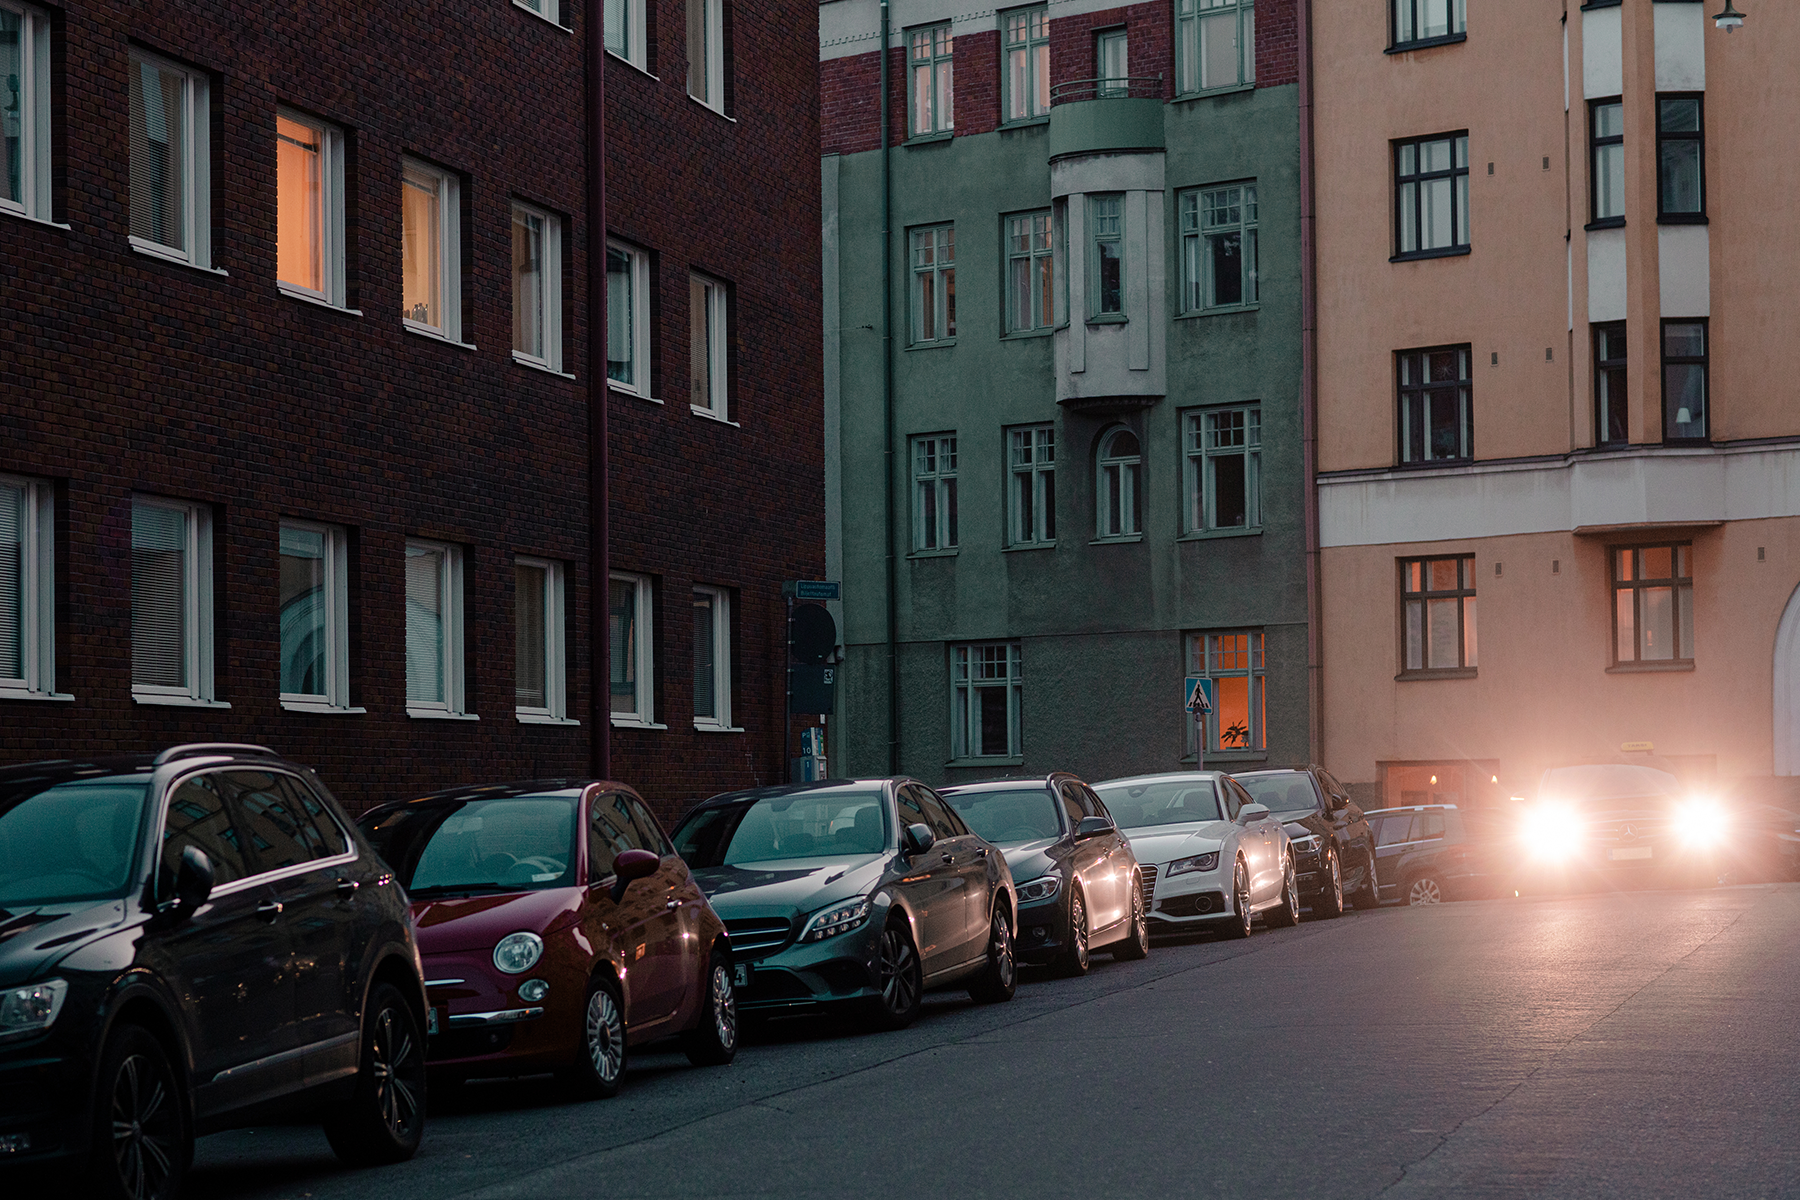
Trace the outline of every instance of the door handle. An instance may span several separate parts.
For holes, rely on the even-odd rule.
[[[983,847],[976,850],[975,855],[976,858],[986,858],[989,853],[988,847]]]
[[[352,899],[361,886],[360,881],[346,878],[341,878],[336,881],[335,889],[339,897],[345,899]]]
[[[257,906],[256,915],[271,923],[284,911],[284,906],[281,901],[269,900],[261,903]]]
[[[682,902],[678,899],[671,899],[665,904],[665,908],[669,910],[673,910],[679,907]]]

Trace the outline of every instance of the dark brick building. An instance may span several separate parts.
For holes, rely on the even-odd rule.
[[[823,573],[816,5],[809,0],[630,0],[606,63],[610,318],[611,588],[597,594],[588,557],[589,402],[584,5],[546,0],[279,7],[239,3],[26,5],[0,0],[0,77],[12,75],[0,224],[0,762],[145,748],[186,740],[261,741],[314,766],[353,808],[385,796],[458,782],[587,771],[595,708],[611,709],[613,775],[638,785],[668,817],[691,798],[780,776],[784,580]],[[597,689],[589,671],[596,601],[609,606],[615,678]]]

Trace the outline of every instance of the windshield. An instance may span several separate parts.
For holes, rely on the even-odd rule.
[[[843,858],[880,853],[890,844],[880,791],[839,791],[835,789],[764,798],[746,806],[726,806],[694,812],[674,834],[676,851],[695,869],[801,858]]]
[[[1127,830],[1222,819],[1214,783],[1210,780],[1162,781],[1108,785],[1095,788],[1112,814],[1119,828]]]
[[[1257,803],[1263,804],[1278,816],[1317,812],[1317,800],[1309,777],[1302,772],[1281,772],[1264,775],[1241,775],[1235,777]]]
[[[1683,789],[1674,775],[1654,768],[1632,764],[1601,764],[1555,768],[1545,771],[1540,789],[1541,798],[1575,802],[1586,802],[1679,795]]]
[[[41,779],[0,791],[0,908],[113,898],[124,894],[130,883],[140,833],[148,776],[94,777],[43,787]]]
[[[945,794],[944,798],[974,832],[989,842],[1001,845],[1058,837],[1062,834],[1056,804],[1049,792],[1041,787],[1013,790],[984,790]]]
[[[396,871],[403,886],[415,897],[456,892],[513,892],[572,886],[575,882],[577,797],[572,795],[535,795],[419,804],[386,813],[365,829],[376,849]]]

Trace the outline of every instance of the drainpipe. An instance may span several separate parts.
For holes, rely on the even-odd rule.
[[[881,267],[883,382],[886,569],[886,637],[889,733],[888,774],[900,774],[901,693],[898,669],[897,578],[895,484],[895,438],[893,394],[893,346],[891,280],[891,216],[889,34],[889,0],[882,0],[880,7],[880,145],[882,157],[882,192]]]
[[[605,39],[602,4],[586,7],[585,110],[588,161],[586,206],[588,327],[587,352],[589,431],[588,449],[591,677],[590,736],[590,775],[610,779],[610,595],[607,299],[604,92]]]
[[[1298,93],[1302,295],[1302,419],[1304,494],[1304,523],[1308,643],[1309,753],[1313,763],[1322,763],[1324,708],[1322,642],[1322,585],[1320,567],[1320,537],[1317,483],[1317,277],[1314,191],[1313,62],[1311,35],[1311,0],[1297,0],[1297,35],[1300,63]]]

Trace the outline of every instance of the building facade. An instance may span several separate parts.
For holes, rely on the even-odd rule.
[[[1084,0],[976,11],[946,0],[832,0],[820,7],[827,433],[828,558],[844,582],[844,655],[835,773],[907,772],[934,782],[1066,768],[1096,779],[1193,762],[1192,726],[1182,707],[1184,678],[1211,676],[1220,708],[1207,733],[1208,764],[1304,761],[1309,745],[1300,386],[1300,270],[1296,10],[1291,0],[1166,0],[1123,7]]]
[[[353,807],[435,786],[589,771],[596,717],[613,729],[612,769],[672,815],[681,800],[778,776],[782,741],[782,579],[817,575],[823,555],[816,341],[816,244],[801,225],[815,212],[816,84],[808,6],[734,23],[730,0],[625,0],[607,40],[609,389],[590,388],[588,272],[585,9],[553,0],[499,0],[455,10],[339,4],[249,22],[230,4],[0,3],[0,54],[7,156],[0,220],[7,314],[0,341],[0,761],[147,749],[181,741],[256,741],[313,765]],[[589,555],[590,411],[602,394],[610,414],[612,577],[601,602]],[[611,636],[613,678],[603,691],[588,668],[596,629]],[[760,205],[796,224],[719,219]]]
[[[1800,98],[1791,60],[1800,43],[1800,16],[1784,5],[1756,4],[1744,28],[1728,35],[1692,0],[1478,2],[1388,0],[1386,5],[1316,6],[1320,470],[1325,762],[1379,801],[1481,804],[1531,792],[1546,766],[1653,755],[1698,785],[1767,787],[1800,770],[1800,408],[1794,403],[1800,353],[1787,317],[1800,295],[1786,223],[1797,178],[1791,138],[1770,117]]]

